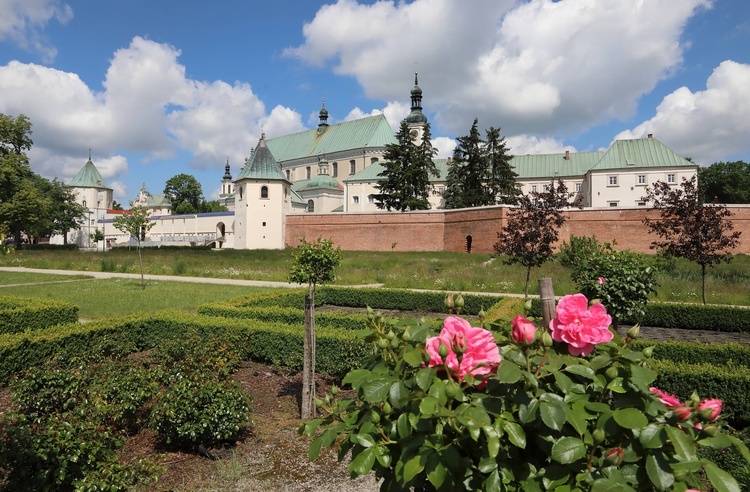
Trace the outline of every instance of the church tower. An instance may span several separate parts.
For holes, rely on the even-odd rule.
[[[235,249],[283,249],[285,245],[285,235],[286,215],[291,212],[291,182],[285,178],[280,166],[269,149],[263,133],[261,138],[250,159],[234,183],[235,193]]]
[[[416,143],[420,142],[424,131],[424,127],[427,123],[427,118],[422,111],[422,91],[418,84],[418,73],[415,72],[415,84],[411,91],[411,113],[406,117],[406,121],[410,130],[410,134]]]

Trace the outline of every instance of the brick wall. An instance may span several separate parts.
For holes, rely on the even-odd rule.
[[[507,216],[507,207],[497,206],[471,209],[431,211],[427,212],[342,214],[310,214],[288,215],[285,235],[286,245],[295,246],[302,237],[312,240],[319,237],[329,238],[344,250],[399,251],[448,251],[465,252],[467,245],[467,235],[472,237],[472,253],[492,253],[494,244]],[[641,220],[648,214],[654,218],[659,217],[657,213],[641,209],[570,210],[567,221],[560,231],[560,241],[567,240],[571,234],[582,236],[595,236],[602,242],[617,241],[617,247],[642,252],[652,252],[649,247],[655,236],[649,235]],[[739,246],[733,253],[750,254],[750,204],[728,207],[734,215],[731,219],[735,229],[742,232]]]

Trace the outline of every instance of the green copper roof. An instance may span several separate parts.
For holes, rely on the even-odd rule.
[[[517,179],[550,178],[556,177],[560,178],[585,175],[603,156],[605,152],[597,152],[563,153],[513,156],[510,164],[518,175]]]
[[[265,135],[262,135],[258,145],[253,152],[247,164],[242,170],[236,181],[247,179],[282,180],[287,181],[281,170],[281,169],[272,152],[266,144]]]
[[[697,166],[678,155],[657,139],[651,137],[646,138],[627,140],[617,140],[592,169],[592,171],[614,169],[668,167]]]
[[[146,196],[147,205],[152,206],[171,206],[171,201],[167,196],[163,194],[153,195],[150,194]]]
[[[378,175],[383,172],[384,168],[382,164],[380,162],[369,165],[361,171],[345,180],[344,180],[345,183],[363,182],[378,182],[384,178]],[[439,173],[437,177],[431,174],[429,176],[429,182],[446,182],[449,166],[447,159],[433,159]]]
[[[307,201],[303,199],[300,195],[293,190],[291,192],[291,199],[292,203],[298,204],[301,205],[307,205]]]
[[[70,182],[68,186],[73,187],[90,188],[111,189],[106,184],[103,178],[93,163],[90,158],[83,167]]]
[[[361,148],[381,148],[392,143],[397,143],[393,132],[384,115],[378,115],[322,127],[267,140],[267,144],[277,162],[281,163],[302,158]]]

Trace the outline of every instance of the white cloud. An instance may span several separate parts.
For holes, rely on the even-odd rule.
[[[0,41],[8,39],[23,49],[38,53],[45,62],[53,61],[57,52],[55,48],[49,44],[42,34],[43,28],[53,19],[63,24],[67,23],[73,16],[73,12],[70,6],[57,0],[0,0]]]
[[[436,112],[436,121],[446,132],[465,133],[475,116],[493,126],[501,126],[513,134],[574,134],[609,120],[632,117],[639,97],[651,91],[658,82],[677,70],[682,60],[682,37],[686,22],[702,8],[710,8],[712,0],[663,0],[656,2],[573,0],[558,2],[550,0],[511,1],[476,0],[470,6],[451,0],[416,0],[409,2],[379,2],[364,6],[353,0],[341,0],[321,8],[313,20],[304,26],[305,44],[285,50],[287,55],[298,57],[313,65],[332,63],[335,72],[356,77],[369,97],[391,100],[404,97],[404,81],[418,66],[426,110]]]
[[[578,152],[574,147],[565,145],[559,140],[551,138],[541,138],[529,135],[516,135],[505,138],[511,155],[541,154],[560,153],[566,150],[573,152]]]
[[[194,161],[185,163],[194,167],[222,166],[228,156],[232,162],[240,162],[260,136],[261,125],[269,135],[280,135],[303,129],[300,114],[279,105],[267,114],[263,103],[246,83],[206,82],[186,78],[185,67],[178,62],[180,51],[170,46],[135,36],[127,48],[120,49],[113,56],[100,92],[91,89],[77,75],[38,65],[13,61],[0,68],[0,112],[7,114],[25,113],[32,120],[35,145],[32,154],[32,167],[42,175],[70,180],[85,162],[86,149],[93,148],[96,154],[104,156],[95,163],[106,178],[122,176],[127,170],[127,160],[115,160],[122,153],[141,153],[146,160],[171,157],[182,151],[193,153]]]
[[[455,140],[451,138],[447,137],[438,137],[431,140],[432,145],[438,152],[436,156],[438,158],[443,158],[452,157],[456,144]]]
[[[727,60],[721,63],[708,78],[705,91],[692,92],[686,87],[681,87],[665,97],[657,108],[655,116],[632,129],[620,133],[615,139],[641,138],[650,133],[683,156],[693,158],[695,162],[706,165],[729,158],[733,155],[750,152],[750,76],[750,65]]]

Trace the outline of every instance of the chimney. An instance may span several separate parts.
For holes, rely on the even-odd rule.
[[[566,149],[564,159],[566,160],[570,160],[570,152],[571,151],[567,150]]]
[[[653,138],[653,134],[651,133],[650,132],[647,136],[647,138]]]

